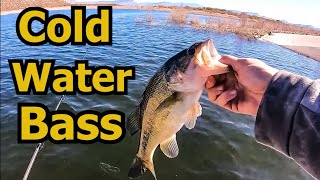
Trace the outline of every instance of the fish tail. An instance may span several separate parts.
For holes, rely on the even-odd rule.
[[[154,168],[153,162],[151,160],[150,163],[145,163],[140,157],[136,156],[133,161],[128,174],[128,177],[132,179],[135,178],[136,178],[142,175],[148,170],[151,172],[155,179],[156,180],[157,180]]]

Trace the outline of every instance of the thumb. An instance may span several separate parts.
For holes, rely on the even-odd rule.
[[[233,56],[227,55],[226,56],[222,56],[220,60],[219,58],[219,62],[223,63],[224,64],[232,66],[232,67],[236,72],[239,68],[238,62],[238,58]]]
[[[207,89],[211,88],[215,85],[216,81],[214,77],[213,76],[209,76],[207,79],[206,83],[205,84],[205,85]]]

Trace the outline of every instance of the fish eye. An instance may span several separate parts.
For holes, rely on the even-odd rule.
[[[195,48],[192,47],[188,49],[187,54],[191,56],[193,56],[195,53]]]
[[[195,50],[199,45],[201,43],[196,43],[194,44],[187,50],[187,54],[193,56],[195,54]]]

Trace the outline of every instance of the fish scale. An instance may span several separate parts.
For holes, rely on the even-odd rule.
[[[143,174],[148,170],[152,173],[155,179],[157,179],[153,163],[153,157],[155,149],[160,145],[160,148],[167,157],[172,158],[176,157],[180,153],[176,139],[176,133],[185,125],[189,130],[195,126],[197,117],[201,115],[201,106],[199,102],[200,97],[204,88],[204,84],[209,76],[229,72],[228,66],[221,63],[217,60],[221,57],[217,52],[213,45],[213,40],[208,40],[203,42],[197,43],[186,49],[180,52],[165,62],[148,82],[147,86],[142,95],[141,100],[138,106],[127,118],[126,125],[128,132],[132,135],[141,130],[140,135],[139,148],[130,168],[128,176],[131,178],[136,178]]]

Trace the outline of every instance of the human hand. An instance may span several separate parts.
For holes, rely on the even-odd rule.
[[[206,88],[208,92],[208,97],[210,101],[231,111],[238,113],[251,115],[256,116],[261,100],[264,94],[269,83],[273,76],[278,70],[267,65],[261,61],[256,59],[244,58],[239,58],[231,56],[224,56],[219,60],[222,64],[230,65],[234,70],[225,74],[217,75],[208,77],[206,84]]]

